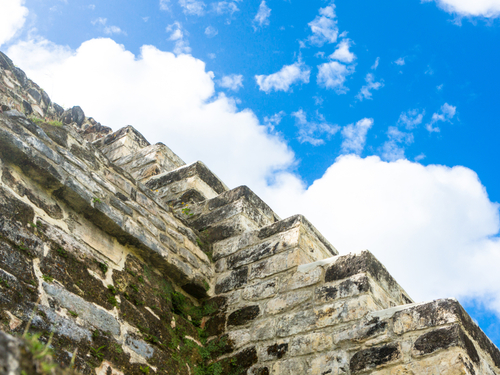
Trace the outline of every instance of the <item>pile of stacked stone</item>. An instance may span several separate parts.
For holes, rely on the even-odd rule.
[[[188,165],[164,144],[152,145],[131,125],[113,133],[85,115],[78,106],[66,111],[55,104],[4,55],[0,54],[0,212],[0,329],[0,373],[41,373],[24,340],[11,337],[22,332],[42,333],[41,341],[52,346],[55,361],[63,367],[73,366],[83,373],[110,374],[307,374],[314,375],[337,374],[500,374],[500,352],[453,298],[416,304],[369,251],[341,255],[303,215],[282,219],[246,185],[230,189],[200,161]]]

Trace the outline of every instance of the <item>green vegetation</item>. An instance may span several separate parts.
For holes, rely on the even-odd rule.
[[[104,273],[102,274],[106,274],[108,270],[108,265],[104,262],[98,262],[98,265],[101,270]]]
[[[103,202],[99,199],[101,198],[96,197],[95,196],[92,200],[93,203],[101,203]]]
[[[44,281],[48,282],[52,282],[54,279],[53,277],[46,275],[44,275],[42,276]]]
[[[78,313],[74,312],[76,311],[68,310],[69,313],[74,317],[78,317]]]
[[[100,351],[107,347],[104,345],[100,347],[99,348],[95,348],[91,347],[90,350],[90,354],[96,358],[96,359],[101,360],[103,359],[104,355],[104,353]]]
[[[62,248],[60,247],[57,249],[56,250],[59,255],[60,256],[64,258],[67,258],[68,256],[68,252]]]
[[[10,288],[10,286],[6,280],[0,279],[0,285],[1,285],[8,289]]]
[[[60,127],[64,126],[63,125],[61,121],[54,120],[52,121],[48,121],[47,123],[52,126]]]

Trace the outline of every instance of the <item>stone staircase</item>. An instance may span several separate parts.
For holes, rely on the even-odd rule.
[[[246,186],[230,189],[200,161],[186,165],[168,149],[160,154],[148,153],[145,143],[129,129],[126,137],[111,135],[96,143],[111,160],[137,177],[175,211],[175,215],[198,234],[198,240],[208,249],[215,264],[214,298],[220,310],[204,321],[204,326],[213,338],[228,340],[228,348],[219,359],[222,363],[230,358],[237,358],[238,363],[251,374],[438,374],[499,374],[500,360],[498,350],[471,320],[455,300],[440,300],[417,305],[369,251],[341,255],[304,216],[298,215],[281,220],[271,208]],[[155,166],[160,173],[149,173],[146,165]],[[168,163],[162,163],[164,155],[168,155]]]

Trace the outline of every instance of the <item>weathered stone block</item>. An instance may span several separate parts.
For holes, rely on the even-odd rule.
[[[366,370],[394,363],[402,358],[402,355],[399,343],[393,343],[385,345],[362,350],[355,353],[352,357],[349,364],[350,369],[354,374]]]

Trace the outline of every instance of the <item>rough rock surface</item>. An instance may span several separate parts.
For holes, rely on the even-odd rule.
[[[305,217],[297,215],[283,220],[247,186],[230,189],[200,161],[187,165],[164,144],[152,145],[131,125],[114,132],[89,117],[77,106],[65,110],[56,104],[4,54],[0,54],[0,374],[84,373],[89,374],[306,374],[310,375],[397,374],[500,374],[500,352],[453,298],[416,304],[369,251],[341,255]]]

